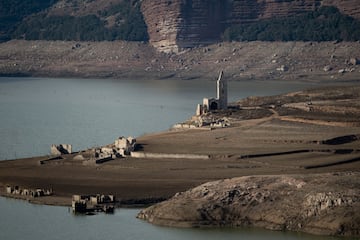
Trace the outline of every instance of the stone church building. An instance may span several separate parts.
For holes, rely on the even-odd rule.
[[[227,82],[226,78],[223,77],[224,75],[223,71],[221,71],[218,78],[217,83],[217,97],[215,98],[204,98],[203,100],[203,104],[198,104],[196,112],[196,115],[199,116],[205,113],[216,110],[226,110],[228,105],[228,99]]]

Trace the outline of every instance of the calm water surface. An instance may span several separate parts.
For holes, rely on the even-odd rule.
[[[70,79],[34,78],[0,78],[0,160],[45,155],[49,153],[51,144],[72,144],[74,151],[110,143],[120,136],[139,136],[143,134],[168,129],[175,123],[186,120],[195,113],[196,105],[201,102],[203,97],[216,97],[215,81],[172,81],[150,80],[143,81],[133,80]],[[244,97],[256,95],[270,95],[303,89],[314,85],[309,83],[263,82],[229,82],[229,100],[234,101]]]
[[[51,144],[70,143],[75,150],[111,143],[119,136],[135,136],[167,129],[175,123],[188,119],[194,113],[197,103],[201,102],[203,97],[215,97],[215,81],[170,81],[150,80],[146,81],[83,79],[19,78],[0,78],[0,160],[48,154]],[[135,219],[138,210],[121,209],[113,215],[75,216],[69,213],[67,208],[33,205],[23,201],[0,198],[0,239],[127,239],[171,240],[186,239],[334,239],[327,237],[317,237],[298,234],[246,229],[182,229],[157,227]],[[303,89],[315,85],[307,83],[259,82],[229,82],[229,97],[230,101],[253,95],[270,95]]]
[[[315,236],[303,234],[277,232],[255,229],[189,229],[160,227],[152,225],[134,218],[139,211],[138,209],[117,209],[113,215],[98,214],[93,216],[76,216],[69,212],[67,207],[42,206],[29,204],[20,200],[8,199],[0,197],[0,208],[1,212],[0,225],[0,239],[26,239],[30,240],[41,239],[50,239],[54,240],[75,239],[97,240],[101,239],[112,240],[181,240],[187,239],[208,240],[222,239],[231,240],[236,239],[259,240],[334,240],[337,238]]]

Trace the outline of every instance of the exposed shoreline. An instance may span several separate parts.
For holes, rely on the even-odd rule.
[[[23,159],[0,161],[0,195],[5,196],[5,186],[9,185],[35,189],[41,188],[54,190],[54,196],[34,198],[11,196],[39,204],[70,206],[72,195],[77,194],[89,195],[94,194],[114,194],[119,201],[118,205],[138,207],[169,199],[177,193],[186,191],[202,184],[218,180],[242,177],[271,176],[278,178],[295,176],[314,182],[319,175],[334,174],[347,175],[351,173],[357,175],[360,171],[360,103],[360,85],[340,87],[327,87],[268,97],[249,97],[232,104],[229,110],[216,112],[207,117],[218,119],[227,119],[230,123],[229,127],[205,131],[197,129],[167,131],[143,136],[136,139],[141,151],[145,153],[181,154],[209,155],[209,158],[198,159],[174,158],[119,158],[102,164],[84,165],[82,158],[75,158],[79,153],[63,156],[63,158],[40,164],[47,156]],[[357,187],[357,178],[346,178],[346,184]],[[358,210],[359,202],[344,210],[352,212]],[[320,234],[334,234],[333,227],[329,227],[332,233],[325,231]],[[317,192],[323,189],[317,189],[315,184],[311,191]],[[312,230],[303,230],[288,228],[290,230],[312,232]],[[341,191],[341,189],[335,189],[331,191]],[[355,199],[360,199],[357,194]]]
[[[220,69],[224,70],[230,80],[238,81],[249,80],[260,80],[315,81],[338,82],[357,81],[360,76],[359,63],[352,64],[352,59],[359,58],[360,54],[360,42],[236,42],[230,43],[226,42],[200,47],[185,51],[179,54],[167,54],[158,52],[148,44],[142,43],[117,41],[111,42],[42,41],[33,41],[13,40],[8,42],[0,43],[0,76],[64,77],[89,78],[140,79],[181,79],[185,80],[208,79],[214,79]]]

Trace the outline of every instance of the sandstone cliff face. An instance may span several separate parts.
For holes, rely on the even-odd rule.
[[[262,19],[295,15],[314,10],[323,5],[330,6],[337,6],[343,13],[360,19],[360,7],[356,0],[253,0],[144,0],[142,3],[142,10],[147,25],[150,38],[150,43],[159,50],[165,52],[178,52],[182,49],[215,42],[219,41],[225,28],[231,24],[237,24],[253,22]]]
[[[150,38],[150,43],[157,49],[164,52],[178,51],[177,40],[180,27],[184,25],[183,23],[183,19],[181,15],[181,1],[169,1],[159,0],[161,1],[144,0],[141,7],[144,17],[145,21],[147,25]]]
[[[287,16],[313,10],[320,5],[320,0],[303,0],[299,1],[271,0],[227,0],[223,1],[217,0],[144,0],[142,3],[142,10],[147,25],[150,38],[150,43],[159,50],[165,52],[177,52],[181,49],[215,42],[220,40],[221,34],[229,24],[234,24],[252,22],[260,19],[269,18],[277,16]]]
[[[337,173],[335,174],[321,174],[302,176],[253,176],[222,180],[208,183],[176,195],[171,199],[153,206],[140,212],[138,217],[153,223],[162,225],[187,227],[210,226],[253,226],[276,230],[288,230],[327,235],[337,235],[360,236],[360,202],[359,173]]]
[[[224,30],[225,24],[228,18],[227,14],[231,13],[231,3],[228,1],[213,1],[187,0],[183,1],[175,0],[161,0],[157,1],[149,0],[142,1],[142,11],[147,25],[150,38],[150,43],[159,50],[165,52],[177,52],[182,48],[192,47],[204,43],[210,43],[219,39],[219,34]]]

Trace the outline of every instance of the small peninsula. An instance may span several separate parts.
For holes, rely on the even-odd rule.
[[[116,196],[118,206],[130,205],[135,206],[154,203],[169,199],[142,211],[138,216],[156,224],[176,226],[253,226],[279,230],[288,230],[330,235],[359,236],[360,202],[359,184],[360,156],[360,85],[326,87],[266,97],[249,97],[230,104],[226,110],[216,110],[196,116],[168,131],[136,137],[136,152],[140,153],[140,157],[125,156],[101,163],[85,164],[90,150],[61,155],[61,158],[49,159],[49,156],[4,161],[0,161],[0,191],[3,196],[22,198],[34,203],[70,206],[72,195],[84,195],[109,194]],[[14,196],[7,194],[5,190],[7,186],[16,186],[29,189],[51,189],[51,195],[42,197]],[[202,158],[187,157],[189,153],[193,156],[207,156]]]

